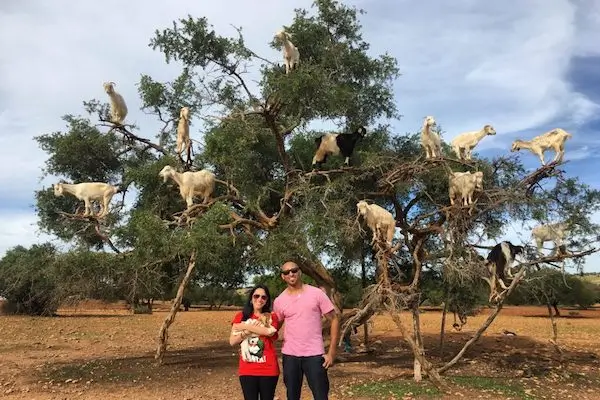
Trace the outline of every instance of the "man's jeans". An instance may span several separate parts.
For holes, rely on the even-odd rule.
[[[287,393],[287,400],[300,400],[301,391],[303,380],[303,376],[306,375],[307,381],[313,395],[314,400],[328,400],[329,382],[327,371],[322,365],[324,361],[323,355],[314,356],[300,357],[282,354],[283,374],[283,378]]]

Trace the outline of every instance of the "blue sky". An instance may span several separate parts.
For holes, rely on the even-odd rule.
[[[528,139],[553,127],[560,127],[575,135],[567,144],[568,173],[579,176],[592,187],[600,188],[600,176],[595,170],[600,152],[600,62],[600,2],[591,0],[506,0],[502,2],[484,2],[476,0],[431,0],[424,2],[401,0],[359,0],[347,2],[367,11],[360,18],[365,38],[375,56],[386,51],[397,58],[402,75],[395,84],[396,101],[403,118],[393,122],[394,130],[401,133],[418,131],[424,115],[433,115],[446,131],[444,138],[447,142],[459,133],[491,123],[499,134],[483,139],[477,149],[483,157],[507,153],[514,138]],[[248,46],[266,58],[281,62],[280,53],[267,46],[275,31],[292,20],[294,8],[311,6],[310,0],[229,0],[226,7],[210,2],[135,0],[85,1],[5,0],[0,3],[0,35],[4,38],[0,61],[0,157],[2,163],[0,201],[0,257],[9,248],[18,244],[29,245],[49,238],[38,234],[33,206],[33,191],[56,180],[52,177],[40,181],[41,171],[46,155],[38,148],[33,136],[65,129],[60,116],[67,113],[83,114],[82,101],[94,98],[106,101],[101,82],[112,80],[129,105],[128,121],[140,124],[142,136],[153,138],[159,126],[141,111],[136,85],[142,72],[160,81],[173,79],[180,72],[179,65],[165,65],[163,55],[147,47],[155,29],[169,27],[173,20],[191,15],[206,16],[218,32],[225,35],[235,35],[231,25],[242,26]],[[600,270],[600,256],[589,257],[586,270]],[[537,165],[536,157],[524,152],[521,157],[530,168]],[[506,239],[516,238],[523,229],[516,227],[507,229]],[[200,140],[200,134],[192,124],[192,138]]]

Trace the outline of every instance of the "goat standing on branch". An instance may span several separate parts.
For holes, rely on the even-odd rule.
[[[424,120],[421,133],[421,143],[426,153],[426,159],[441,157],[441,140],[438,134],[432,131],[431,127],[436,124],[435,119],[431,116],[427,116]]]
[[[542,165],[546,165],[544,158],[544,152],[553,148],[556,154],[552,162],[562,162],[564,155],[566,140],[572,138],[572,135],[560,128],[557,128],[535,137],[529,141],[520,140],[518,139],[513,142],[511,152],[519,151],[522,149],[527,149],[539,157]]]
[[[283,45],[283,55],[285,66],[286,75],[287,74],[298,66],[300,60],[300,56],[299,52],[297,48],[290,40],[292,36],[291,33],[285,32],[284,30],[280,30],[275,34],[275,38],[279,39]]]
[[[563,244],[564,237],[568,231],[568,224],[564,222],[549,224],[536,226],[532,230],[532,236],[536,243],[538,253],[541,254],[541,251],[545,242],[550,241],[554,242],[555,246],[554,253],[558,250],[560,251]]]
[[[463,205],[467,206],[473,203],[473,195],[476,189],[479,190],[483,190],[483,172],[479,171],[474,173],[469,172],[451,172],[449,176],[449,192],[450,204],[454,206],[456,196],[459,195]]]
[[[471,155],[472,151],[476,146],[485,136],[490,135],[495,135],[496,133],[495,129],[489,124],[484,126],[481,130],[477,131],[473,131],[462,133],[452,140],[451,145],[458,158],[462,160],[470,160],[472,159]]]
[[[193,205],[193,198],[197,195],[201,196],[203,200],[202,204],[207,204],[215,188],[215,174],[205,169],[193,172],[189,171],[182,173],[177,172],[173,167],[167,165],[159,172],[159,176],[163,178],[163,182],[165,182],[170,178],[174,180],[179,187],[181,196],[184,200],[189,208]]]
[[[122,125],[128,112],[126,104],[122,95],[114,90],[115,82],[105,82],[103,85],[104,89],[109,96],[110,100],[110,118],[111,122],[116,123]]]
[[[77,184],[69,184],[61,182],[53,185],[54,192],[55,196],[62,196],[66,193],[73,195],[78,199],[84,201],[85,207],[85,211],[84,216],[88,216],[93,215],[91,204],[91,201],[102,201],[101,210],[98,215],[98,217],[104,217],[108,212],[108,206],[114,194],[119,191],[119,187],[100,182],[85,182]]]
[[[508,241],[504,241],[494,246],[487,257],[486,265],[492,274],[492,283],[490,283],[491,290],[495,293],[495,285],[496,280],[505,291],[508,287],[505,283],[505,273],[507,273],[509,277],[513,277],[511,269],[517,255],[524,253],[524,247],[515,245]]]
[[[177,128],[176,151],[179,156],[184,150],[187,155],[187,159],[189,160],[191,155],[190,153],[191,147],[191,143],[189,133],[189,107],[182,107],[180,111],[180,117]]]
[[[345,159],[345,165],[349,165],[350,158],[354,150],[356,143],[366,135],[366,128],[362,126],[355,131],[356,132],[340,134],[330,133],[321,136],[315,139],[315,142],[317,149],[312,161],[313,168],[321,165],[326,162],[328,156],[341,154]]]
[[[366,221],[368,227],[371,229],[373,236],[371,243],[372,245],[377,240],[385,239],[389,247],[391,247],[395,229],[396,221],[392,214],[388,211],[376,204],[372,204],[370,205],[364,201],[359,201],[357,204],[357,208],[358,214],[363,216]]]

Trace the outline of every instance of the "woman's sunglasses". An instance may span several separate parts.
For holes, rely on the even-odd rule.
[[[256,299],[261,298],[261,299],[266,301],[269,298],[265,295],[255,294],[252,295],[253,299]]]
[[[294,274],[298,272],[299,270],[299,268],[297,267],[295,268],[293,268],[285,271],[281,271],[281,272],[283,275],[287,275],[291,273],[295,273]]]

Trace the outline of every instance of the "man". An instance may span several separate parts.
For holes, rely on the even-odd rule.
[[[302,282],[302,274],[299,267],[296,263],[289,261],[281,266],[281,276],[288,286],[274,301],[273,310],[277,315],[281,324],[285,324],[282,352],[283,375],[284,383],[286,387],[288,400],[300,400],[301,390],[304,374],[310,387],[314,400],[328,400],[329,382],[327,369],[333,365],[336,352],[336,345],[339,332],[339,320],[332,302],[322,290]],[[325,354],[322,332],[321,316],[331,321],[331,334],[329,351]]]

